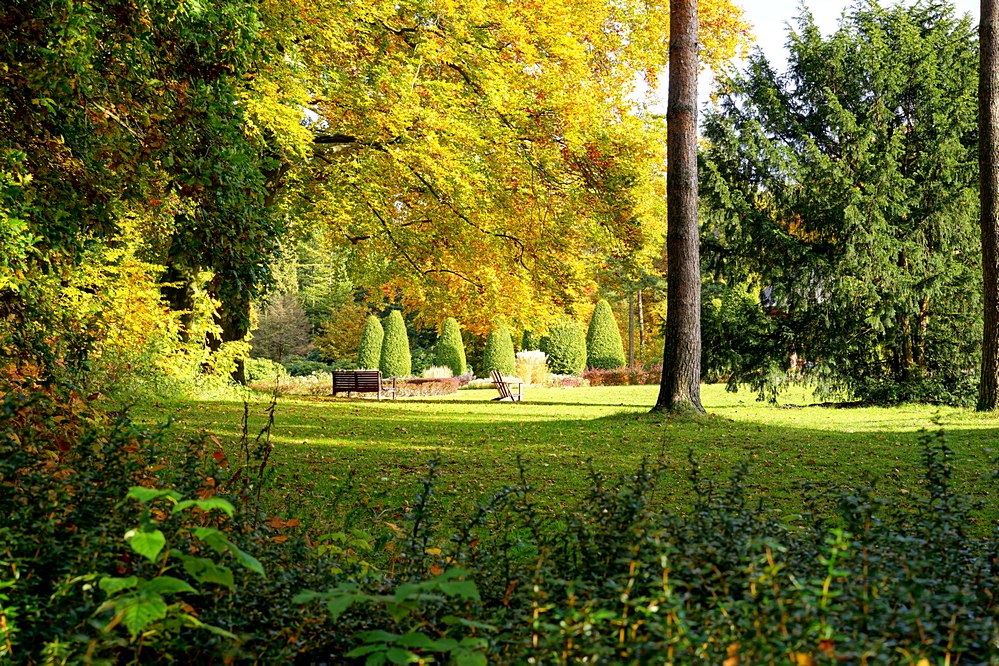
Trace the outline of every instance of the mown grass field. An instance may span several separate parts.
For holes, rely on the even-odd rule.
[[[446,520],[464,514],[496,488],[519,483],[518,456],[540,505],[563,510],[585,499],[590,482],[589,467],[605,475],[629,474],[645,460],[666,470],[656,493],[664,504],[683,511],[690,498],[688,451],[692,451],[707,477],[726,477],[743,460],[752,468],[745,482],[750,499],[763,502],[791,521],[803,510],[802,485],[810,482],[826,490],[847,490],[872,484],[883,499],[906,505],[920,488],[920,430],[944,430],[953,453],[955,487],[983,505],[976,515],[975,531],[988,532],[999,518],[999,483],[989,477],[999,453],[999,418],[947,407],[842,408],[807,406],[811,398],[804,392],[786,395],[778,407],[757,402],[753,393],[727,393],[721,385],[702,387],[706,417],[667,418],[648,414],[658,388],[649,386],[527,389],[524,403],[494,403],[495,390],[474,390],[443,398],[388,401],[300,396],[279,398],[271,438],[274,448],[270,463],[275,475],[269,495],[273,510],[284,518],[296,517],[320,531],[358,522],[394,523],[401,521],[433,458],[439,461],[437,497]],[[161,402],[135,408],[133,415],[144,422],[173,420],[171,439],[179,440],[200,431],[212,433],[234,459],[244,405],[236,399],[198,402]],[[249,428],[252,438],[265,423],[269,396],[251,396]]]

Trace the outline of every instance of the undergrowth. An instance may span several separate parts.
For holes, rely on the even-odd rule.
[[[0,407],[0,658],[9,663],[282,663],[694,663],[994,663],[999,657],[996,592],[999,587],[998,537],[968,534],[971,506],[951,488],[951,451],[941,433],[922,436],[923,483],[905,510],[863,488],[838,496],[835,516],[807,512],[789,523],[747,497],[748,468],[738,465],[724,483],[705,477],[692,455],[687,482],[694,501],[686,513],[661,509],[662,467],[648,462],[626,477],[609,477],[590,467],[588,493],[566,512],[541,509],[522,464],[518,483],[498,489],[461,520],[442,516],[435,495],[442,467],[433,462],[394,537],[371,537],[373,526],[350,521],[342,531],[322,534],[264,511],[272,478],[270,437],[276,401],[263,428],[251,433],[245,414],[235,457],[209,435],[192,439],[183,455],[164,463],[159,447],[164,430],[136,428],[126,414],[108,415],[67,387],[7,386]]]

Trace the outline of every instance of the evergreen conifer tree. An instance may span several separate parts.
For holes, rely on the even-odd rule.
[[[612,310],[607,300],[601,299],[597,304],[590,321],[586,337],[587,359],[587,366],[591,368],[604,369],[612,369],[624,366],[625,360],[623,344],[618,326]]]
[[[384,377],[402,377],[409,376],[412,371],[412,363],[407,330],[401,312],[394,310],[384,319],[383,327],[384,331],[379,367]]]
[[[451,369],[453,376],[457,377],[463,375],[466,369],[466,357],[459,324],[454,318],[448,318],[444,325],[436,346],[435,364],[439,366],[445,366]]]
[[[515,357],[510,331],[505,326],[496,326],[491,330],[486,342],[483,357],[483,369],[486,374],[494,370],[504,375],[509,375],[513,373],[515,366]]]
[[[565,318],[553,327],[543,340],[542,351],[547,355],[549,368],[552,373],[567,375],[578,375],[582,373],[586,364],[586,344],[585,333],[580,325],[573,320]]]
[[[382,346],[384,335],[383,327],[377,317],[369,315],[361,335],[358,351],[357,365],[359,369],[378,369],[380,364]]]

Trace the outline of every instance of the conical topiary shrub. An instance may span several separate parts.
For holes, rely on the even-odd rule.
[[[512,375],[515,365],[515,356],[511,337],[508,329],[503,326],[496,326],[490,332],[486,342],[483,357],[483,369],[485,375],[495,370],[504,375]]]
[[[373,315],[369,315],[361,335],[358,351],[357,365],[359,369],[379,369],[381,354],[384,332],[380,321]]]
[[[587,359],[586,364],[589,368],[600,369],[615,369],[625,365],[625,358],[622,341],[616,320],[609,304],[606,300],[601,299],[597,304],[592,316],[586,336]]]
[[[540,340],[531,330],[524,330],[522,337],[521,347],[521,351],[535,351],[540,350]]]
[[[586,364],[586,344],[585,333],[581,326],[573,320],[565,318],[553,327],[543,339],[542,351],[547,355],[549,368],[552,373],[564,375],[578,375],[582,373]]]
[[[464,374],[466,369],[466,359],[464,347],[458,322],[453,318],[448,318],[445,322],[436,346],[435,364],[439,366],[445,366],[451,369],[453,376],[458,377]]]
[[[401,312],[394,310],[383,320],[384,336],[382,344],[379,367],[384,377],[402,377],[409,376],[412,371],[412,363],[407,331]]]

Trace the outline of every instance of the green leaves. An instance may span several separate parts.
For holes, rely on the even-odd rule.
[[[464,636],[460,641],[446,636],[432,639],[421,630],[423,623],[417,620],[423,605],[445,603],[452,599],[455,603],[478,602],[480,598],[476,585],[468,579],[468,572],[456,566],[428,580],[401,584],[389,596],[364,593],[356,583],[343,584],[327,592],[302,592],[293,599],[295,603],[302,604],[324,600],[334,622],[355,603],[382,606],[396,625],[410,624],[410,628],[400,634],[382,629],[362,633],[358,636],[366,644],[349,651],[348,657],[367,657],[365,664],[398,664],[413,663],[423,660],[422,655],[429,653],[449,654],[456,663],[475,665],[486,664],[486,658],[482,652],[487,646],[486,640]],[[451,615],[443,617],[443,624],[448,628],[460,627],[493,631],[494,627],[465,620]]]
[[[109,632],[122,623],[134,641],[151,626],[165,621],[161,631],[170,632],[180,626],[200,628],[233,639],[234,635],[223,629],[203,623],[178,604],[168,604],[166,597],[179,594],[199,594],[198,590],[185,580],[168,574],[170,558],[179,560],[185,573],[198,583],[208,583],[230,589],[234,588],[234,577],[230,569],[207,558],[189,554],[177,549],[165,550],[168,538],[152,517],[148,505],[162,499],[172,504],[171,517],[193,508],[205,512],[220,511],[231,518],[234,509],[230,502],[219,498],[185,500],[176,491],[134,487],[127,492],[127,498],[136,500],[144,506],[140,525],[125,533],[125,538],[132,550],[160,566],[160,573],[152,578],[130,577],[103,577],[98,586],[109,597],[96,613],[112,612],[113,616],[104,629]],[[220,554],[229,554],[243,567],[263,576],[264,570],[260,562],[239,548],[219,529],[200,526],[191,530],[194,536]]]
[[[261,575],[265,575],[262,564],[255,558],[241,550],[226,537],[219,529],[200,527],[194,530],[194,535],[221,554],[229,553],[244,567]]]
[[[148,525],[141,528],[129,530],[124,537],[134,551],[145,557],[152,562],[155,562],[160,552],[166,544],[166,539],[163,533],[157,529],[151,529]]]

